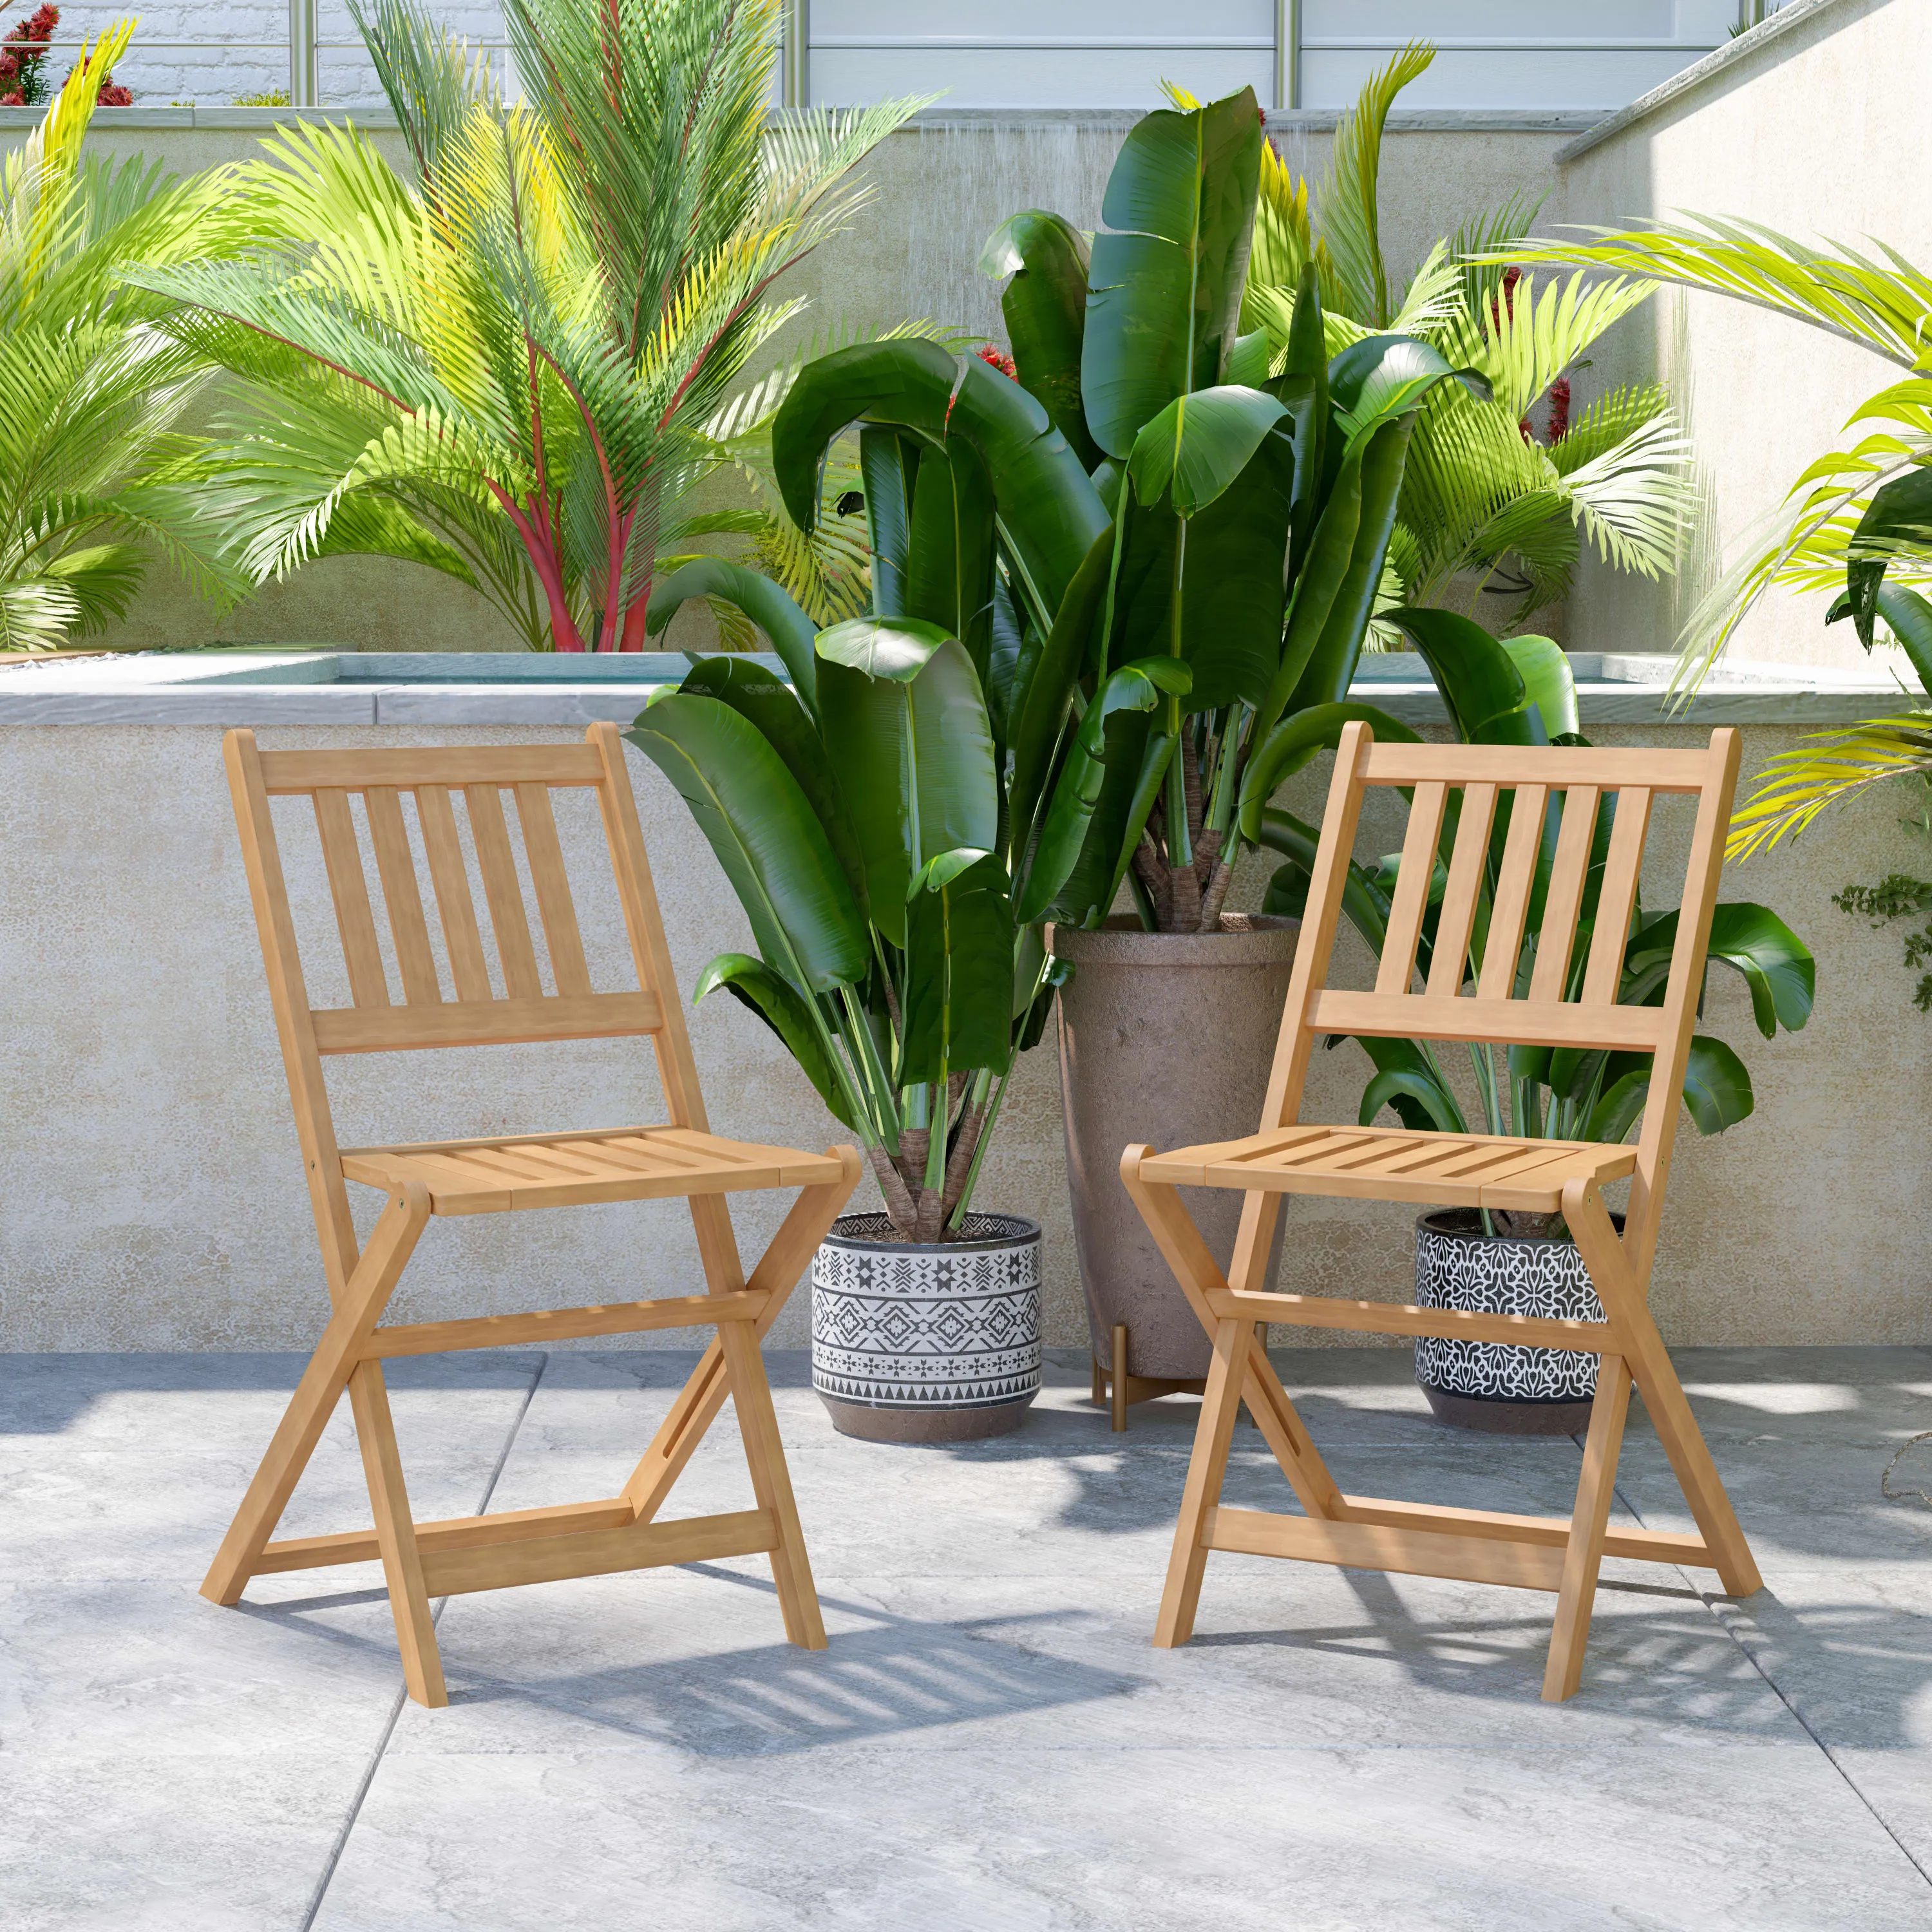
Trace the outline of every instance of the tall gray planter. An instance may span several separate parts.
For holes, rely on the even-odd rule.
[[[1121,1184],[1118,1168],[1125,1145],[1145,1142],[1162,1150],[1238,1138],[1257,1131],[1300,927],[1298,920],[1227,914],[1218,934],[1148,934],[1130,917],[1111,919],[1098,931],[1052,928],[1050,950],[1076,968],[1058,1004],[1069,1184],[1078,1253],[1096,1362],[1111,1363],[1114,1326],[1128,1329],[1127,1372],[1134,1377],[1191,1381],[1206,1376],[1212,1347]],[[1243,1199],[1239,1192],[1198,1190],[1187,1205],[1224,1270],[1230,1261]],[[1272,1286],[1281,1244],[1280,1220],[1264,1286]]]

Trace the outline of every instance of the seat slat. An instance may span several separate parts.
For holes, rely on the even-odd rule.
[[[365,794],[365,803],[381,884],[406,1004],[440,1004],[441,993],[414,862],[397,790],[389,787],[370,787]]]
[[[1463,982],[1498,796],[1497,786],[1486,783],[1467,786],[1463,794],[1456,840],[1441,910],[1427,987],[1431,995],[1450,997],[1458,994]]]
[[[431,1006],[314,1010],[312,1012],[317,1050],[325,1054],[422,1048],[632,1036],[656,1033],[664,1025],[662,1005],[653,993],[610,993],[573,999],[548,998],[446,1002]]]
[[[458,999],[461,1001],[488,1001],[493,994],[467,871],[447,786],[421,786],[416,790],[418,818]]]
[[[1406,992],[1414,968],[1422,926],[1427,909],[1442,825],[1446,808],[1447,788],[1440,782],[1418,784],[1414,790],[1395,892],[1388,918],[1376,984],[1377,994],[1393,994]]]
[[[1528,997],[1533,1003],[1554,1003],[1562,1000],[1588,869],[1600,792],[1594,786],[1573,785],[1566,791],[1561,831],[1538,939]]]
[[[514,999],[536,999],[542,996],[542,988],[499,790],[494,784],[473,784],[466,788],[465,796],[500,965],[508,994]]]
[[[562,995],[589,995],[592,990],[547,786],[521,783],[514,791],[532,884],[535,887],[556,991]]]
[[[1628,927],[1638,889],[1652,799],[1648,789],[1632,787],[1618,794],[1610,842],[1599,896],[1595,925],[1581,996],[1586,1004],[1604,1004],[1614,1001],[1619,983]]]
[[[313,804],[354,1004],[358,1008],[386,1008],[390,1005],[389,992],[368,891],[367,881],[346,790],[326,787],[314,792]]]

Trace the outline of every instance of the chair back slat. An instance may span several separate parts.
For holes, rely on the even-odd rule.
[[[1630,1195],[1627,1246],[1634,1268],[1648,1269],[1677,1120],[1738,764],[1738,734],[1722,728],[1697,751],[1498,746],[1376,744],[1365,724],[1351,722],[1342,731],[1260,1135],[1274,1136],[1297,1122],[1314,1046],[1330,1035],[1649,1052],[1652,1064]],[[1376,786],[1412,788],[1408,828],[1374,990],[1354,992],[1328,986],[1333,941],[1366,790]],[[1674,794],[1695,799],[1696,814],[1668,980],[1660,1004],[1618,1004],[1622,958],[1656,797]],[[1245,1202],[1228,1280],[1237,1287],[1258,1286],[1264,1274],[1276,1204],[1257,1190]],[[1459,818],[1426,989],[1411,986],[1436,849],[1453,801]],[[1519,963],[1544,865],[1551,794],[1561,794],[1563,806],[1542,893],[1534,966],[1520,993]],[[1468,987],[1466,969],[1486,892],[1490,914],[1475,986]],[[1586,958],[1576,960],[1596,853],[1604,854]],[[1402,1172],[1407,1144],[1384,1154],[1364,1143],[1361,1157]],[[1509,818],[1498,856],[1494,826],[1507,799]],[[1610,813],[1606,843],[1596,836],[1604,812]]]
[[[1376,982],[1376,992],[1388,995],[1407,990],[1415,964],[1423,923],[1427,908],[1447,799],[1447,786],[1438,782],[1416,786]]]
[[[1636,898],[1652,795],[1648,787],[1626,788],[1617,794],[1614,821],[1598,899],[1595,923],[1582,989],[1582,1001],[1591,1005],[1613,1003],[1620,982],[1628,931]]]
[[[418,819],[457,998],[464,1002],[488,1001],[493,996],[476,913],[448,786],[421,785],[416,790]]]
[[[483,880],[499,962],[509,998],[536,998],[542,996],[542,984],[498,786],[473,783],[465,788],[465,796],[479,869]]]
[[[1534,1003],[1556,1003],[1562,999],[1586,884],[1600,793],[1594,784],[1570,787],[1565,794],[1562,824],[1540,932],[1528,996]]]
[[[1541,839],[1547,798],[1547,787],[1532,782],[1515,788],[1478,990],[1478,997],[1486,1001],[1508,1000],[1514,993]]]
[[[371,787],[364,796],[370,831],[406,1004],[440,1004],[442,996],[415,866],[398,791],[392,787]]]
[[[368,884],[346,793],[339,788],[323,787],[314,790],[313,804],[354,1004],[359,1007],[386,1007],[390,1004],[388,987],[368,891]]]
[[[1432,996],[1453,996],[1459,992],[1464,979],[1486,860],[1498,794],[1493,784],[1474,784],[1464,790],[1456,839],[1438,920],[1426,990]]]
[[[515,796],[532,880],[535,889],[558,995],[568,997],[589,995],[592,988],[547,786],[524,782],[516,786]]]

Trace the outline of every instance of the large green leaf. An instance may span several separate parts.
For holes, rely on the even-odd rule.
[[[1146,733],[1120,729],[1124,714],[1151,712],[1170,694],[1185,694],[1192,678],[1185,664],[1165,657],[1122,666],[1111,674],[1087,708],[1048,799],[1042,827],[1019,894],[1016,912],[1022,921],[1031,922],[1057,902],[1085,846],[1111,776],[1117,795],[1128,766],[1138,770]],[[1116,853],[1124,837],[1121,826],[1104,827]]]
[[[859,344],[807,364],[772,422],[772,464],[788,511],[801,529],[811,530],[818,512],[818,466],[829,443],[850,423],[860,420],[906,425],[936,443],[955,434],[971,442],[986,461],[1004,533],[1036,601],[1022,600],[1049,622],[1077,568],[1109,518],[1079,460],[1031,394],[974,356],[956,358],[930,341],[900,339]]]
[[[1246,470],[1266,436],[1287,412],[1286,406],[1263,391],[1226,384],[1179,395],[1144,426],[1136,437],[1126,466],[1138,498],[1146,505],[1167,496],[1178,514],[1187,518],[1216,500]]]
[[[1735,1052],[1723,1041],[1706,1036],[1694,1036],[1690,1043],[1682,1091],[1684,1102],[1700,1134],[1717,1134],[1749,1117],[1754,1108],[1754,1094],[1748,1072]]]
[[[700,659],[687,675],[680,688],[686,693],[709,697],[731,706],[755,727],[782,759],[814,809],[850,886],[862,918],[869,917],[869,904],[862,856],[832,759],[813,722],[803,710],[793,691],[749,657],[734,654]]]
[[[1456,736],[1465,742],[1490,742],[1480,735],[1492,721],[1522,713],[1528,698],[1523,678],[1508,652],[1484,627],[1460,614],[1444,610],[1405,606],[1382,613],[1384,619],[1400,628],[1423,657],[1448,710]]]
[[[1764,1038],[1773,1037],[1780,1024],[1791,1031],[1803,1028],[1811,1014],[1815,997],[1816,968],[1814,956],[1788,926],[1766,907],[1750,902],[1721,902],[1714,908],[1707,958],[1738,970],[1749,990],[1755,1022]],[[1618,997],[1631,1004],[1647,1004],[1660,997],[1677,935],[1679,914],[1673,910],[1646,924],[1627,944],[1624,965],[1627,980]]]
[[[1331,406],[1328,386],[1328,356],[1317,271],[1312,260],[1303,268],[1289,332],[1284,371],[1276,389],[1289,409],[1294,454],[1289,581],[1298,579],[1322,503]]]
[[[1405,1126],[1416,1131],[1467,1132],[1466,1121],[1455,1096],[1442,1083],[1422,1048],[1412,1040],[1365,1036],[1358,1039],[1377,1070],[1365,1090],[1358,1111],[1359,1124],[1368,1126],[1384,1104],[1392,1107]]]
[[[862,855],[874,924],[895,946],[905,946],[907,899],[915,875],[934,858],[964,848],[991,852],[998,843],[998,803],[992,730],[978,676],[962,644],[942,636],[934,644],[932,627],[861,620],[826,632],[820,638],[820,698],[825,740],[835,758]]]
[[[1415,421],[1412,413],[1385,421],[1360,440],[1360,507],[1346,562],[1292,700],[1291,706],[1344,700],[1351,687],[1381,585],[1396,516],[1408,444]],[[1300,616],[1298,596],[1296,616],[1290,635]]]
[[[1932,602],[1919,592],[1892,583],[1880,583],[1871,596],[1872,608],[1884,621],[1909,659],[1922,690],[1932,695]],[[1842,593],[1831,606],[1826,621],[1832,624],[1852,614],[1853,602],[1850,592]],[[1865,638],[1867,649],[1871,648],[1871,638]]]
[[[993,497],[985,464],[970,444],[953,439],[940,451],[930,452],[920,464],[914,493],[904,592],[906,615],[931,622],[964,644],[983,683],[990,665],[995,545]]]
[[[1102,458],[1087,427],[1081,388],[1081,364],[1085,320],[1090,251],[1086,239],[1058,214],[1035,209],[1010,217],[989,238],[980,259],[980,272],[996,278],[1011,276],[1000,302],[1019,382],[1038,400],[1089,473]]]
[[[1330,395],[1346,434],[1354,436],[1392,417],[1417,408],[1439,383],[1451,380],[1459,382],[1480,402],[1492,400],[1490,382],[1475,370],[1454,368],[1432,344],[1409,335],[1383,334],[1366,337],[1348,346],[1334,358],[1328,370]]]
[[[743,953],[727,952],[714,957],[701,971],[692,994],[694,1006],[721,988],[763,1020],[790,1052],[832,1114],[854,1132],[865,1132],[839,1078],[832,1057],[802,997],[789,982],[762,961]]]
[[[967,868],[949,882],[916,893],[908,909],[902,1056],[898,1075],[902,1084],[938,1080],[952,1072],[985,1067],[1003,1072],[1011,1058],[1014,925],[1003,868],[990,857]]]
[[[781,586],[769,578],[724,559],[706,557],[686,565],[663,578],[652,592],[645,626],[649,636],[661,635],[683,602],[693,597],[716,597],[736,606],[767,635],[808,709],[816,709],[816,679],[813,623]]]
[[[1318,834],[1315,828],[1284,809],[1270,808],[1262,813],[1256,842],[1284,856],[1290,862],[1276,872],[1263,910],[1300,917],[1305,902],[1305,893],[1318,850]],[[1342,911],[1378,957],[1385,941],[1390,900],[1364,868],[1351,859],[1343,888]],[[1299,881],[1282,878],[1292,868]],[[1302,898],[1294,897],[1298,883]]]
[[[1120,147],[1102,202],[1102,218],[1112,232],[1097,234],[1093,248],[1081,375],[1087,418],[1094,439],[1109,456],[1126,459],[1141,429],[1178,395],[1219,382],[1236,333],[1258,179],[1262,132],[1252,88],[1191,111],[1156,110],[1136,123]]]
[[[680,692],[664,694],[641,713],[626,736],[658,766],[687,803],[734,888],[766,962],[807,995],[857,982],[869,971],[872,956],[866,926],[825,830],[795,778],[757,726],[718,699]]]
[[[1026,687],[1018,718],[1009,733],[1014,754],[1007,794],[1011,836],[1016,855],[1023,854],[1032,830],[1041,796],[1104,600],[1114,547],[1112,526],[1100,532],[1055,615],[1052,628]]]
[[[1916,467],[1882,485],[1871,496],[1847,545],[1846,578],[1852,614],[1860,641],[1868,651],[1872,647],[1877,596],[1890,563],[1902,557],[1922,560],[1932,555],[1932,469]]]
[[[1377,707],[1354,702],[1313,706],[1288,716],[1250,754],[1242,774],[1239,796],[1239,823],[1242,836],[1252,843],[1259,839],[1262,814],[1270,796],[1287,778],[1309,763],[1320,751],[1336,749],[1346,724],[1353,721],[1370,724],[1378,742],[1421,743],[1420,734]]]
[[[1186,709],[1192,712],[1217,709],[1238,699],[1257,705],[1265,698],[1280,662],[1283,614],[1282,565],[1291,518],[1294,457],[1286,437],[1268,434],[1231,488],[1192,518],[1187,526],[1183,584],[1182,652],[1194,675]],[[1171,583],[1172,542],[1164,542],[1149,556],[1149,577],[1166,562]],[[1137,521],[1133,527],[1144,542],[1161,526]],[[1158,514],[1136,508],[1136,519]],[[1140,562],[1139,544],[1129,565]]]
[[[911,541],[913,496],[923,445],[919,437],[895,427],[868,424],[860,432],[860,470],[864,487],[872,578],[872,614],[881,618],[914,615],[908,602],[907,575]]]
[[[1322,502],[1294,582],[1281,658],[1258,714],[1256,728],[1262,735],[1272,730],[1291,704],[1320,642],[1328,620],[1349,573],[1363,520],[1362,461],[1367,445],[1359,442],[1344,454],[1336,476]],[[1305,452],[1298,451],[1295,490],[1299,503]]]
[[[1553,640],[1539,635],[1524,635],[1501,640],[1501,647],[1522,679],[1526,699],[1537,706],[1550,739],[1577,734],[1580,729],[1574,679],[1567,655]]]

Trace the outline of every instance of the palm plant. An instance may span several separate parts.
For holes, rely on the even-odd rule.
[[[240,173],[262,242],[245,260],[142,264],[129,279],[180,304],[170,332],[241,378],[240,400],[224,418],[196,488],[249,580],[259,584],[323,555],[395,555],[440,569],[482,591],[533,649],[639,650],[658,560],[710,530],[743,526],[743,512],[703,513],[692,492],[729,455],[708,431],[749,358],[800,306],[770,298],[774,284],[864,202],[849,171],[916,103],[789,116],[767,131],[766,110],[779,33],[780,0],[508,0],[505,18],[532,103],[506,110],[483,65],[435,28],[417,0],[352,0],[352,10],[404,133],[415,178],[406,181],[352,128],[284,130]]]
[[[1376,1070],[1363,1094],[1358,1118],[1366,1126],[1387,1106],[1410,1129],[1621,1142],[1636,1127],[1646,1099],[1652,1054],[1543,1047],[1469,1048],[1475,1111],[1466,1106],[1430,1042],[1363,1037]],[[1547,638],[1518,638],[1500,643],[1480,626],[1450,611],[1408,608],[1393,614],[1436,679],[1458,737],[1465,743],[1581,744],[1573,675],[1564,653]],[[1749,990],[1754,1022],[1765,1038],[1805,1025],[1814,1004],[1816,968],[1810,952],[1776,914],[1760,904],[1726,902],[1714,909],[1708,959],[1738,972]],[[1714,1036],[1695,1035],[1682,1090],[1686,1108],[1701,1134],[1718,1133],[1750,1115],[1755,1104],[1749,1073],[1734,1049]],[[1662,1004],[1678,914],[1646,912],[1639,895],[1626,936],[1617,1000],[1628,1005]],[[1400,854],[1369,867],[1352,864],[1343,905],[1355,927],[1379,956],[1400,866]],[[1598,807],[1566,998],[1579,996],[1615,817],[1614,800]],[[1532,975],[1562,814],[1554,796],[1549,802],[1516,979],[1520,994]],[[1279,910],[1299,911],[1316,842],[1315,829],[1280,815],[1300,852],[1271,885],[1269,903]],[[1464,976],[1477,973],[1508,818],[1500,800]],[[1418,970],[1430,974],[1446,867],[1438,860],[1424,923]],[[1539,1216],[1497,1215],[1503,1232],[1556,1232]],[[1441,837],[1444,855],[1454,844],[1457,816],[1453,800]],[[1376,730],[1412,742],[1418,736],[1390,719]]]
[[[1904,650],[1922,693],[1932,694],[1932,604],[1910,586],[1932,581],[1932,369],[1925,343],[1932,325],[1932,278],[1888,247],[1872,256],[1836,243],[1816,248],[1754,224],[1696,215],[1684,220],[1520,244],[1519,254],[1642,273],[1655,280],[1764,307],[1870,350],[1910,373],[1872,395],[1847,418],[1846,429],[1874,424],[1870,433],[1811,463],[1692,614],[1679,639],[1676,685],[1694,690],[1708,673],[1742,620],[1774,589],[1802,592],[1844,587],[1828,610],[1828,623],[1851,617],[1862,645],[1872,650],[1880,619]],[[1731,855],[1748,856],[1802,830],[1824,808],[1890,777],[1932,774],[1932,708],[1915,708],[1905,715],[1866,722],[1771,760],[1758,789],[1732,820]]]
[[[1414,42],[1372,76],[1336,130],[1332,166],[1314,196],[1268,146],[1262,150],[1258,213],[1242,300],[1242,328],[1264,328],[1280,368],[1302,269],[1312,265],[1322,293],[1330,350],[1381,331],[1414,334],[1490,380],[1490,394],[1446,385],[1428,397],[1412,434],[1389,553],[1390,602],[1437,604],[1465,580],[1472,615],[1485,593],[1514,597],[1512,624],[1568,595],[1586,538],[1612,566],[1652,578],[1674,570],[1692,511],[1687,444],[1660,385],[1626,386],[1607,392],[1572,419],[1568,381],[1605,329],[1648,298],[1654,284],[1645,280],[1536,281],[1484,258],[1525,232],[1535,206],[1520,199],[1469,220],[1435,248],[1400,291],[1382,253],[1378,218],[1378,170],[1384,122],[1400,92],[1430,66],[1435,48]]]
[[[101,70],[124,53],[134,26],[131,20],[110,27],[52,100],[40,126],[0,164],[0,650],[54,648],[127,613],[154,548],[204,586],[214,580],[216,565],[194,526],[163,487],[190,448],[176,425],[209,377],[206,364],[158,332],[157,304],[116,286],[116,266],[132,252],[164,260],[196,247],[202,222],[233,192],[232,170],[221,169],[184,182],[135,158],[116,166],[82,156]]]

